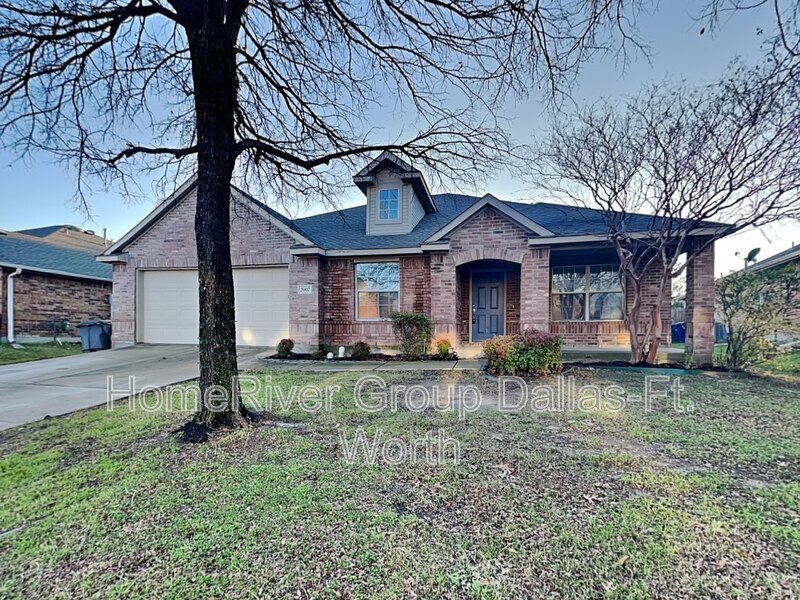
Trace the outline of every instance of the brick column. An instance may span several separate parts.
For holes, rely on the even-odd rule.
[[[111,306],[112,334],[112,347],[121,347],[134,344],[136,340],[136,297],[137,277],[135,263],[113,263],[113,282]]]
[[[431,273],[430,281],[431,317],[434,338],[440,336],[448,338],[454,346],[458,346],[457,319],[457,309],[456,268],[451,255],[438,253],[431,255],[431,261],[430,265]]]
[[[715,301],[714,270],[714,250],[713,244],[692,259],[687,265],[686,284],[686,305],[685,314],[686,336],[685,353],[687,358],[697,365],[703,365],[712,363],[715,338],[714,307]]]
[[[523,259],[521,266],[520,307],[520,332],[529,329],[537,329],[543,331],[549,331],[550,297],[550,247],[538,247],[528,250]]]
[[[320,340],[320,311],[322,290],[320,284],[320,257],[295,257],[289,268],[289,309],[290,331],[289,335],[295,342],[297,351],[302,352],[315,351],[319,348]],[[309,293],[300,293],[302,287],[304,292],[310,289]]]

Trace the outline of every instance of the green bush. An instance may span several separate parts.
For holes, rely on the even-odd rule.
[[[431,325],[430,321],[424,314],[408,312],[392,312],[389,317],[392,322],[393,330],[400,343],[402,355],[406,357],[413,357],[425,354],[431,338]]]
[[[288,338],[281,339],[277,347],[277,352],[278,356],[283,357],[287,357],[291,354],[295,344],[293,340]]]
[[[562,341],[558,336],[532,329],[513,336],[500,336],[489,339],[483,343],[483,348],[488,360],[487,370],[491,373],[497,375],[545,375],[560,371],[562,367],[562,357],[561,353]]]
[[[449,358],[452,354],[452,345],[448,338],[440,338],[434,341],[435,351],[437,357],[441,359],[445,359]]]
[[[363,341],[359,341],[354,343],[352,347],[351,354],[352,358],[359,359],[364,359],[370,356],[371,352],[371,346],[367,343]]]

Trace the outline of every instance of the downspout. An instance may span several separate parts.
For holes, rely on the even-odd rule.
[[[17,268],[14,272],[8,275],[7,280],[7,333],[8,343],[15,343],[14,326],[14,278],[22,273],[22,268]]]

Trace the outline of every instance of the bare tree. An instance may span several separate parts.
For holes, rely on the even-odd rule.
[[[654,362],[663,337],[660,309],[669,299],[670,279],[681,274],[691,261],[721,237],[750,226],[761,225],[796,214],[800,208],[800,108],[797,81],[771,85],[785,74],[774,63],[756,69],[734,66],[725,78],[708,87],[693,88],[681,83],[649,86],[640,95],[616,105],[602,102],[556,121],[550,134],[539,146],[532,164],[537,184],[580,204],[595,207],[608,231],[633,299],[625,318],[630,337],[632,362]],[[657,273],[657,293],[653,305],[643,306],[642,283],[647,274]]]
[[[751,12],[761,9],[768,10],[774,24],[774,30],[766,33],[766,43],[772,55],[776,57],[782,56],[796,59],[800,58],[800,5],[794,0],[710,0],[705,6],[699,18],[702,22],[706,22],[712,30],[721,29],[726,16],[734,12]],[[705,31],[703,27],[701,34]]]
[[[548,0],[531,4],[523,0],[295,1],[247,0],[0,0],[0,138],[4,146],[20,153],[43,149],[77,165],[79,197],[84,202],[82,182],[95,175],[127,188],[136,169],[164,169],[168,179],[184,171],[198,172],[196,225],[200,302],[200,384],[204,399],[209,391],[220,391],[229,399],[212,412],[204,402],[196,420],[210,427],[240,425],[247,414],[238,404],[233,289],[229,237],[229,193],[234,173],[285,198],[326,198],[337,189],[348,160],[371,151],[392,150],[450,177],[465,177],[502,162],[513,149],[494,111],[509,94],[523,95],[536,86],[558,94],[583,62],[601,52],[619,50],[631,37],[625,28],[639,8],[627,0]],[[368,117],[378,108],[402,111],[409,126],[386,137],[373,132]]]

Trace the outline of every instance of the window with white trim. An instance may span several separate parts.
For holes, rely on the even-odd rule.
[[[379,220],[399,220],[399,189],[384,189],[379,191]]]
[[[391,313],[399,310],[399,263],[393,262],[379,262],[377,263],[356,263],[355,268],[356,278],[355,285],[356,307],[356,320],[381,320],[388,319]]]
[[[551,292],[552,296],[552,321],[603,321],[624,319],[624,293],[618,265],[588,265],[586,266],[575,266],[553,267]]]

